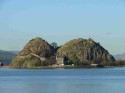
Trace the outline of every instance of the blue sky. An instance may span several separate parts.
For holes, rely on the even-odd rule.
[[[96,41],[98,42],[112,54],[117,54],[125,52],[125,25],[124,27],[125,21],[125,1],[123,0],[0,0],[0,49],[7,50],[21,50],[27,42],[31,39],[35,37],[41,37],[45,39],[50,43],[54,41],[58,43],[59,45],[63,44],[68,41],[75,38],[87,38],[91,37],[92,38]]]

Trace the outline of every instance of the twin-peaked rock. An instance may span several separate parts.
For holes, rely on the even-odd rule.
[[[97,43],[91,39],[83,39],[81,38],[72,40],[63,45],[62,47],[58,49],[57,53],[55,53],[55,50],[51,45],[41,38],[35,38],[31,40],[30,40],[28,44],[27,43],[23,50],[19,53],[17,57],[14,58],[12,64],[10,65],[14,68],[32,68],[40,66],[46,66],[54,64],[58,64],[59,59],[63,60],[64,61],[64,63],[65,65],[70,63],[76,65],[84,65],[90,63],[94,63],[101,64],[105,65],[115,61],[114,57],[108,53],[108,51],[103,48],[99,43]],[[67,63],[65,63],[65,62],[69,62]],[[57,63],[56,61],[57,58]]]

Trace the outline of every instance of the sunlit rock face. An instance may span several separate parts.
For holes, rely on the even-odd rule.
[[[37,37],[39,38],[35,38],[29,41],[20,53],[14,58],[12,63],[12,67],[17,68],[30,68],[40,66],[45,66],[53,64],[53,63],[55,59],[53,58],[54,54],[54,48],[47,42],[41,38]]]
[[[87,39],[77,38],[79,39],[75,39],[68,42],[61,47],[57,52],[57,60],[59,60],[59,58],[66,58],[68,59],[68,63],[69,62],[72,64],[78,65],[82,65],[90,62],[90,64],[94,62],[96,63],[103,64],[104,64],[104,65],[115,61],[114,57],[113,56],[109,54],[109,52],[105,49],[98,43],[97,43],[92,39],[91,38]]]

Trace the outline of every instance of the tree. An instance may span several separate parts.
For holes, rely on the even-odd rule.
[[[52,46],[56,49],[58,46],[56,42],[52,42],[51,45]]]

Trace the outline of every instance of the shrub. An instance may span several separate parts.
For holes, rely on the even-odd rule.
[[[117,60],[119,61],[115,61],[113,65],[116,66],[124,66],[125,65],[125,61],[121,60]]]

